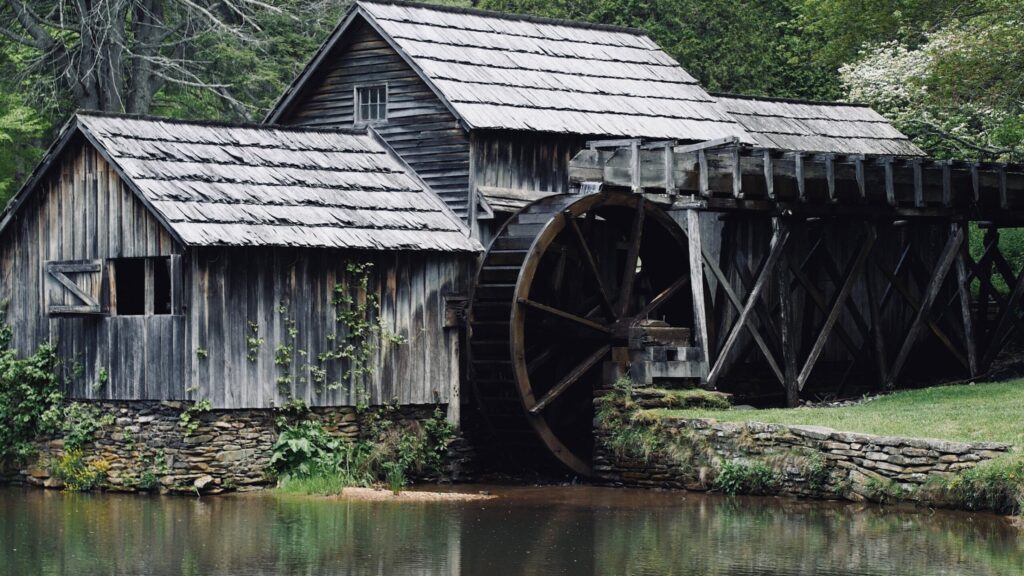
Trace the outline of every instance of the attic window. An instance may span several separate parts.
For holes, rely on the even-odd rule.
[[[110,298],[110,312],[119,316],[166,315],[172,314],[171,258],[164,257],[154,258],[124,258],[112,260],[113,280]]]
[[[387,121],[387,97],[388,93],[386,84],[356,86],[355,91],[356,106],[355,113],[355,124],[361,124],[379,123]]]

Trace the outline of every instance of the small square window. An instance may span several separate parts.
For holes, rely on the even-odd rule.
[[[172,314],[170,258],[163,257],[155,258],[125,258],[112,261],[114,283],[111,292],[110,312],[120,316],[157,315]]]
[[[383,122],[387,120],[387,87],[384,83],[379,85],[359,86],[355,88],[356,95],[355,120],[355,124],[366,124]]]

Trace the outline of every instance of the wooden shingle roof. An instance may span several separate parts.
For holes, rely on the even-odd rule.
[[[468,129],[500,129],[578,134],[611,137],[641,137],[700,141],[731,136],[752,142],[745,132],[681,66],[640,31],[498,13],[409,3],[398,0],[360,1],[269,117],[274,120],[289,106],[290,101],[355,16],[362,16],[410,63]]]
[[[99,149],[141,199],[183,244],[194,246],[258,246],[398,250],[477,251],[482,249],[458,218],[381,140],[366,132],[332,132],[275,127],[202,124],[159,119],[79,113],[65,129],[65,136],[78,130]],[[7,211],[16,209],[17,197]]]
[[[875,154],[899,156],[924,156],[923,152],[879,113],[864,105],[796,101],[731,95],[716,95],[721,104],[747,131],[757,141],[757,145],[768,148],[844,154]]]

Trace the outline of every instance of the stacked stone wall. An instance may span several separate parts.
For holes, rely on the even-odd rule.
[[[910,496],[922,493],[916,489],[927,483],[930,478],[947,477],[983,462],[1006,454],[1012,448],[1008,444],[989,442],[966,443],[927,439],[880,436],[838,431],[822,427],[756,423],[726,423],[703,419],[681,419],[665,418],[654,424],[660,437],[676,445],[676,449],[660,450],[643,457],[611,449],[613,431],[598,426],[596,432],[595,468],[601,483],[623,486],[707,490],[712,488],[716,472],[726,462],[745,464],[756,462],[767,464],[776,472],[777,493],[820,498],[876,499],[881,488]]]
[[[164,492],[215,493],[256,489],[274,483],[266,472],[278,433],[276,422],[281,413],[273,410],[213,410],[197,415],[198,427],[190,433],[181,422],[181,414],[188,406],[178,402],[96,402],[102,414],[113,416],[114,423],[101,429],[92,441],[82,447],[85,462],[103,460],[107,468],[103,489],[124,491],[159,490]],[[0,467],[0,480],[56,488],[62,487],[60,480],[53,476],[54,464],[64,451],[63,439],[37,441],[37,455],[25,465]],[[311,408],[311,416],[320,421],[328,432],[354,441],[368,432],[367,420],[374,410],[359,414],[354,407]],[[473,451],[461,438],[452,444],[446,469],[453,478],[461,480],[472,470]],[[432,405],[392,407],[382,413],[386,418],[400,422],[423,421],[431,417],[436,407]]]

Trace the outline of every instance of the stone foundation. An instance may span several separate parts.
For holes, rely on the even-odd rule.
[[[282,413],[271,409],[249,410],[214,410],[198,415],[199,426],[190,434],[181,423],[180,415],[187,406],[179,402],[100,402],[92,404],[101,408],[104,415],[113,415],[115,422],[99,431],[94,440],[83,447],[84,460],[88,462],[102,459],[109,467],[103,489],[123,491],[158,490],[163,492],[214,493],[257,489],[273,482],[266,474],[272,447],[278,435],[276,420]],[[56,488],[63,487],[58,479],[51,476],[52,463],[63,453],[64,443],[60,439],[37,442],[38,455],[26,466],[0,468],[0,480]],[[321,421],[330,433],[355,440],[365,432],[364,422],[369,413],[358,414],[354,407],[311,408],[312,416]],[[457,439],[451,446],[447,468],[449,477],[461,481],[472,472],[473,450],[461,439]],[[435,405],[423,406],[405,406],[387,410],[387,418],[400,422],[424,421],[434,413]]]
[[[881,490],[914,498],[918,487],[934,477],[948,476],[1009,452],[1010,445],[990,442],[964,443],[925,439],[889,437],[843,432],[821,427],[754,423],[723,423],[712,420],[666,418],[652,424],[660,437],[675,445],[676,450],[661,450],[647,458],[617,453],[610,449],[611,431],[597,427],[595,469],[602,483],[625,486],[709,490],[716,472],[724,462],[744,464],[759,462],[769,465],[775,473],[776,493],[821,498],[843,498],[853,500],[879,500]]]

